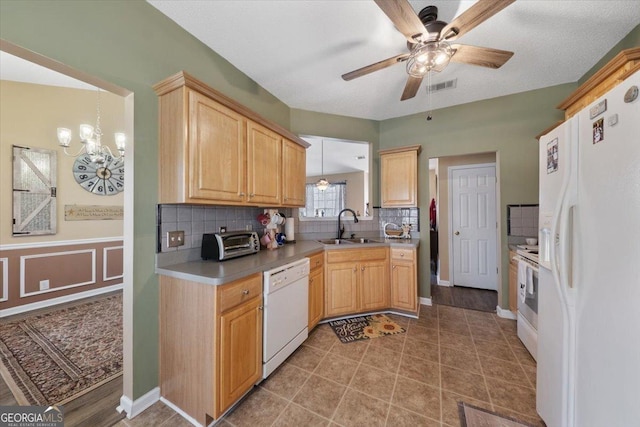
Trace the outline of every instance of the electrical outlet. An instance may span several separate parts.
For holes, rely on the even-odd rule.
[[[41,280],[39,283],[39,287],[40,291],[47,290],[49,289],[50,285],[50,283],[48,279],[44,280]]]
[[[169,231],[171,232],[167,232],[167,241],[168,247],[174,247],[183,246],[185,243],[184,231]]]
[[[219,232],[221,233],[225,233],[227,232],[227,228],[226,226],[223,226],[219,227]]]

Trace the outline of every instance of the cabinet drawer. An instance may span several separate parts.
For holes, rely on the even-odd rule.
[[[262,294],[262,277],[259,273],[229,284],[219,286],[218,292],[219,314],[242,303],[250,300]]]
[[[335,263],[355,261],[356,262],[383,259],[387,259],[387,248],[383,247],[377,247],[379,248],[344,250],[331,250],[327,252],[327,263]]]
[[[403,248],[391,248],[391,258],[394,260],[404,260],[411,261],[415,260],[415,250],[411,249]]]
[[[312,271],[318,268],[322,268],[324,263],[324,252],[319,252],[317,253],[309,256],[310,262],[310,270]]]

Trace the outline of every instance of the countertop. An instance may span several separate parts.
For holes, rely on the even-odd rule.
[[[261,249],[257,254],[245,256],[221,262],[206,260],[197,260],[156,267],[155,273],[181,279],[212,285],[222,285],[245,277],[255,273],[260,273],[297,260],[317,252],[325,250],[333,250],[356,249],[385,246],[415,248],[419,246],[419,239],[374,239],[381,243],[368,243],[364,244],[352,243],[339,245],[323,244],[317,241],[311,240],[288,244],[273,250]]]

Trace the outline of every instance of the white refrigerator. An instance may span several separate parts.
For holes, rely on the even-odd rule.
[[[537,373],[537,411],[548,427],[615,427],[640,426],[640,96],[635,95],[640,87],[640,70],[631,76],[576,115],[540,139],[539,276]]]

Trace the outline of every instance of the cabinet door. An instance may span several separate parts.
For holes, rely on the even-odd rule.
[[[283,140],[283,204],[289,206],[305,206],[306,161],[306,149],[298,144],[288,140]]]
[[[353,313],[358,310],[357,288],[358,269],[356,263],[337,263],[335,264],[327,264],[325,281],[326,291],[325,312],[327,317],[331,317],[343,314]]]
[[[362,263],[359,265],[360,273],[360,292],[361,298],[360,311],[368,311],[389,307],[389,286],[388,261],[380,262],[374,262]]]
[[[196,92],[189,90],[189,121],[188,144],[188,160],[185,165],[184,175],[188,176],[189,184],[189,198],[236,202],[243,202],[245,194],[245,147],[244,118],[235,112]]]
[[[218,403],[216,418],[234,403],[262,377],[262,313],[261,309],[262,297],[258,297],[222,314],[219,319],[219,334],[220,344],[218,386]]]
[[[391,273],[391,307],[411,311],[417,311],[417,286],[416,267],[415,262],[402,261],[392,260]]]
[[[323,316],[324,302],[324,273],[322,269],[318,269],[310,273],[309,280],[309,308],[308,329],[310,330],[317,325]]]
[[[417,207],[417,151],[412,150],[402,152],[386,154],[380,156],[381,166],[381,189],[382,207]]]
[[[276,205],[281,203],[281,161],[282,139],[279,135],[265,127],[251,121],[247,121],[247,180],[248,202],[252,204],[265,204]]]

